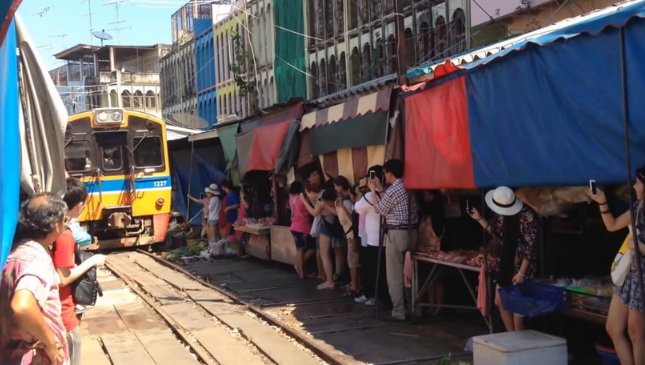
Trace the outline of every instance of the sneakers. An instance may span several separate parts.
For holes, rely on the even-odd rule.
[[[363,303],[367,306],[374,306],[376,302],[375,299],[371,298],[366,301]]]
[[[369,300],[368,299],[368,298],[364,296],[366,295],[361,295],[357,297],[356,296],[355,301],[357,303],[364,303]]]

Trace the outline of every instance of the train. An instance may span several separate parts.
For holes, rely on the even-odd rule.
[[[166,134],[166,126],[163,120],[152,115],[140,112],[116,108],[99,108],[69,116],[65,138],[65,167],[68,174],[81,180],[89,192],[84,210],[79,219],[79,224],[98,240],[83,249],[89,250],[118,248],[147,245],[164,241],[170,220],[172,188]]]

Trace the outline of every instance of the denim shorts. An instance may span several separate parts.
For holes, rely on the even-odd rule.
[[[218,223],[218,219],[214,220],[208,220],[208,224],[214,226],[216,226]]]
[[[301,249],[306,250],[312,249],[315,247],[315,243],[313,242],[313,238],[309,235],[304,233],[296,232],[291,231],[297,249]]]

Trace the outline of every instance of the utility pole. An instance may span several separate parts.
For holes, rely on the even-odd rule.
[[[397,54],[396,52],[397,60],[397,71],[399,78],[399,85],[407,85],[406,70],[407,70],[405,57],[406,53],[405,44],[404,13],[404,7],[403,0],[394,0],[395,6],[395,26],[396,40]]]

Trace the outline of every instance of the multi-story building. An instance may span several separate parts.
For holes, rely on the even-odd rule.
[[[163,117],[183,123],[190,127],[205,128],[216,123],[216,119],[211,119],[206,102],[206,107],[198,105],[198,84],[208,83],[208,66],[201,63],[203,55],[208,52],[208,30],[212,25],[214,3],[210,1],[190,0],[171,16],[172,39],[173,43],[171,49],[161,58],[161,95],[164,102]],[[200,116],[210,125],[203,125],[195,119],[186,118],[186,115]],[[200,69],[197,65],[197,52],[200,56]],[[201,37],[197,45],[197,34]],[[221,0],[226,2],[231,0]]]
[[[159,44],[152,46],[106,46],[102,47],[80,44],[54,55],[57,59],[66,61],[66,65],[50,71],[50,75],[66,103],[69,112],[79,112],[99,107],[119,107],[141,111],[161,117],[161,109],[159,73],[159,60],[162,54],[168,49],[168,45]]]
[[[441,58],[464,51],[468,46],[469,17],[468,12],[470,0],[403,0],[404,16],[404,54],[397,48],[394,1],[386,0],[331,0],[306,0],[308,72],[309,96],[313,99],[340,91],[371,80],[397,72],[397,57],[403,57],[405,66],[410,68],[422,63]]]
[[[192,114],[197,112],[197,100],[195,74],[195,65],[194,58],[195,48],[194,40],[192,39],[183,44],[177,43],[173,44],[172,50],[162,57],[160,61],[161,69],[160,77],[161,81],[161,98],[163,101],[163,107],[162,114],[164,118],[171,119],[174,114]]]
[[[245,7],[246,19],[248,23],[248,32],[245,32],[246,36],[247,51],[249,52],[253,61],[249,66],[249,74],[254,75],[255,89],[256,107],[261,109],[266,108],[276,103],[276,94],[274,78],[274,72],[275,44],[274,37],[275,33],[274,20],[274,11],[271,0],[247,0]]]
[[[249,61],[249,57],[244,57],[247,47],[245,38],[250,35],[246,30],[246,16],[244,8],[245,0],[241,0],[233,4],[231,11],[228,16],[218,22],[214,25],[216,77],[217,109],[220,115],[235,115],[239,117],[247,116],[255,100],[252,93],[243,95],[235,81],[235,75],[233,68],[237,71],[239,76],[246,78],[246,72]]]
[[[197,107],[199,117],[208,122],[209,126],[217,124],[217,101],[215,88],[216,82],[215,72],[214,45],[213,26],[212,19],[195,19],[195,55],[196,73]]]

